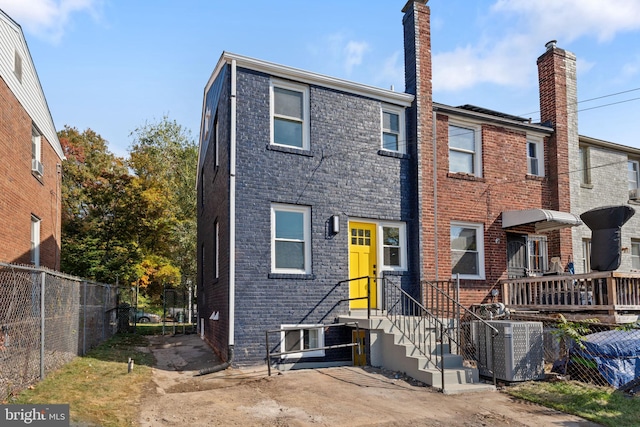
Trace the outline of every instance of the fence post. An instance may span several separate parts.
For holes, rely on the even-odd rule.
[[[44,381],[45,375],[44,361],[45,357],[45,284],[46,272],[41,270],[41,291],[40,300],[41,324],[40,359],[40,379]]]
[[[86,302],[87,298],[87,283],[86,281],[82,281],[83,293],[83,325],[82,330],[83,338],[82,336],[83,344],[83,348],[82,355],[84,356],[86,353],[86,318],[87,306]]]

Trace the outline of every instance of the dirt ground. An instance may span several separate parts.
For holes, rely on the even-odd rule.
[[[346,367],[279,372],[273,371],[269,377],[265,366],[248,369],[229,369],[200,377],[199,370],[218,363],[209,347],[196,335],[191,335],[158,336],[152,337],[150,349],[158,361],[152,375],[155,386],[142,401],[139,425],[144,427],[173,426],[274,426],[282,427],[321,426],[429,426],[554,427],[594,427],[598,425],[580,418],[514,399],[499,391],[456,395],[443,395],[428,387],[399,378],[398,374],[373,368]]]

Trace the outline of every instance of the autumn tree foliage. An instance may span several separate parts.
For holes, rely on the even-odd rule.
[[[62,271],[102,282],[138,286],[141,292],[156,301],[165,286],[176,287],[195,276],[196,242],[196,191],[197,147],[186,130],[166,117],[157,123],[148,123],[131,133],[133,141],[129,151],[129,158],[119,158],[109,151],[105,140],[91,129],[80,132],[76,128],[66,127],[58,133],[66,158],[63,164]]]

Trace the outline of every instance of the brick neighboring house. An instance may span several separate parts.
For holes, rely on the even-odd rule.
[[[46,266],[52,269],[59,269],[60,264],[61,202],[61,183],[60,164],[64,157],[44,94],[20,26],[0,9],[0,156],[3,160],[0,166],[0,216],[2,220],[0,227],[0,261],[4,262]]]
[[[460,301],[465,306],[499,299],[491,293],[500,279],[549,272],[551,258],[558,258],[563,267],[571,258],[573,249],[569,227],[580,224],[580,219],[570,210],[569,153],[577,143],[575,56],[550,43],[538,60],[540,90],[541,124],[532,123],[527,119],[470,105],[453,107],[433,102],[431,85],[430,10],[425,0],[408,2],[405,8],[405,62],[408,92],[416,94],[416,102],[419,106],[416,132],[419,142],[421,245],[421,278],[427,280],[450,279],[452,275],[461,274]]]

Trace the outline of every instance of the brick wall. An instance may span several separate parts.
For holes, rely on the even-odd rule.
[[[0,215],[2,222],[0,252],[0,261],[13,263],[30,264],[31,218],[32,214],[41,219],[41,230],[40,265],[59,270],[60,258],[60,190],[61,178],[57,166],[60,160],[46,138],[42,135],[41,148],[41,160],[44,166],[44,174],[42,178],[36,178],[31,171],[31,150],[32,120],[9,89],[4,81],[0,78],[0,156],[3,160],[0,164]]]

